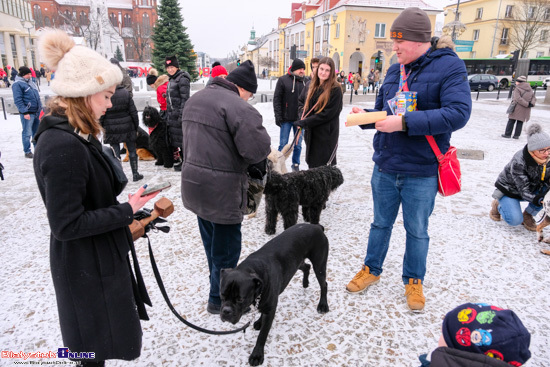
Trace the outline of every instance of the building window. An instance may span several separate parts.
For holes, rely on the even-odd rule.
[[[540,36],[540,41],[542,42],[546,42],[548,37],[547,38],[548,34],[548,30],[542,30]]]
[[[116,14],[112,13],[110,13],[109,18],[111,23],[114,27],[118,27],[118,20]]]
[[[549,20],[550,16],[550,8],[545,8],[544,13],[544,20]]]
[[[385,33],[386,25],[385,23],[376,23],[375,30],[375,38],[384,38],[386,37]]]
[[[476,16],[475,20],[479,20],[482,19],[483,12],[483,8],[477,8],[476,11]]]
[[[328,24],[325,24],[323,28],[323,41],[327,42],[329,37],[329,28]]]
[[[44,18],[44,26],[46,27],[50,27],[51,25],[51,21],[49,17],[47,16],[45,17]]]
[[[290,37],[290,46],[295,45],[296,43],[295,39],[295,35],[293,33]]]
[[[336,24],[335,38],[339,38],[340,34],[340,23]]]
[[[534,6],[530,6],[528,9],[528,11],[527,18],[530,19],[534,17],[535,13],[535,8]]]
[[[133,48],[131,43],[127,43],[125,48],[126,54],[126,60],[133,59]]]
[[[479,40],[479,36],[480,30],[477,29],[473,31],[473,39],[474,41],[478,41]]]
[[[141,5],[144,6],[148,6],[149,4],[149,0],[141,0]]]
[[[501,45],[506,45],[508,44],[508,40],[509,28],[503,28],[502,33],[501,39],[500,42]]]
[[[34,5],[33,8],[33,16],[37,26],[40,27],[43,25],[41,9],[42,8],[38,5]]]
[[[83,11],[81,11],[80,14],[80,25],[82,26],[86,26],[88,25],[88,21],[87,14]]]
[[[123,27],[127,27],[128,28],[132,26],[131,22],[131,18],[129,14],[125,14],[123,18]]]
[[[300,36],[300,49],[304,49],[305,39],[305,31],[301,31]]]
[[[544,56],[544,52],[537,52],[536,57],[537,58],[539,58]]]
[[[150,24],[149,15],[146,13],[143,14],[142,25],[143,31],[145,35],[149,35],[150,33]]]
[[[515,6],[511,5],[507,5],[506,7],[505,16],[507,18],[512,18],[513,16],[513,7]]]

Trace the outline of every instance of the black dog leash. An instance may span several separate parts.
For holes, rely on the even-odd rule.
[[[201,327],[195,325],[188,321],[184,318],[176,311],[171,302],[169,298],[165,288],[153,254],[153,253],[149,237],[145,233],[144,237],[146,237],[148,241],[149,252],[150,258],[151,263],[155,277],[160,290],[168,306],[174,315],[182,322],[189,327],[196,330],[207,334],[216,335],[225,335],[230,334],[237,333],[241,331],[245,332],[245,331],[250,325],[250,321],[243,326],[237,329],[226,331],[216,331],[205,329]]]

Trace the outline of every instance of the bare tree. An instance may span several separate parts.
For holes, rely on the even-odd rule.
[[[147,27],[137,22],[133,22],[131,28],[126,33],[123,28],[123,37],[131,43],[135,52],[137,56],[137,60],[141,62],[150,61],[151,57],[150,52],[151,30]]]
[[[266,55],[266,56],[259,55],[259,65],[262,66],[269,68],[272,68],[276,66],[276,63],[274,59]]]
[[[510,12],[503,22],[503,28],[508,28],[509,35],[509,42],[513,49],[519,50],[520,57],[525,54],[528,50],[538,46],[547,46],[550,42],[544,37],[548,35],[550,28],[550,0],[526,0],[515,2]]]

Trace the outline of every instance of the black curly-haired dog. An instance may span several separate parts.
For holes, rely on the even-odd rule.
[[[341,171],[336,166],[322,166],[311,169],[295,172],[290,172],[282,175],[272,170],[264,188],[265,199],[266,219],[265,232],[273,235],[276,231],[277,216],[280,213],[283,219],[283,224],[285,230],[297,223],[299,206],[302,205],[302,213],[304,221],[314,224],[318,224],[320,219],[321,211],[323,210],[331,192],[338,188],[344,181]]]
[[[168,143],[167,138],[167,125],[165,120],[161,118],[159,111],[155,108],[150,106],[146,106],[143,111],[142,116],[143,122],[147,127],[155,129],[150,134],[150,138],[149,138],[151,147],[157,159],[154,165],[162,165],[166,168],[170,168],[173,167],[173,156],[172,149]]]

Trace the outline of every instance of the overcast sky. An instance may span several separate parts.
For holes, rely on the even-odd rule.
[[[273,28],[277,28],[278,17],[290,17],[291,2],[302,2],[298,0],[240,0],[235,2],[224,0],[199,1],[195,0],[178,0],[183,11],[184,23],[196,51],[205,52],[213,58],[219,58],[226,57],[232,50],[237,50],[239,45],[243,45],[249,39],[252,26],[256,31],[256,36],[269,33]],[[425,0],[426,2],[439,8],[456,1],[450,0]]]

